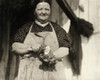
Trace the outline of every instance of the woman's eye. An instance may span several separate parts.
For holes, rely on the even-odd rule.
[[[50,10],[46,8],[44,10],[48,11]],[[39,8],[41,9],[36,9],[39,10],[43,10],[43,8]]]
[[[46,8],[45,10],[49,11],[50,10]]]
[[[37,10],[42,10],[42,8],[41,8]]]

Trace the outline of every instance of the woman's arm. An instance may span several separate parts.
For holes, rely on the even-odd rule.
[[[30,45],[26,44],[17,42],[14,42],[12,45],[12,51],[14,51],[20,54],[22,54],[26,53],[30,51],[34,51],[34,52],[38,51],[41,45],[37,43],[38,44]]]
[[[65,47],[61,47],[52,54],[57,58],[62,58],[68,55],[69,53],[69,48]]]
[[[14,51],[20,54],[23,54],[28,52],[32,50],[31,46],[21,43],[17,42],[14,42],[12,45],[12,51]]]

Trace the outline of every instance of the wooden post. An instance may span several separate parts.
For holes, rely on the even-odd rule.
[[[0,18],[1,18],[0,22],[1,24],[0,25],[1,29],[0,27],[2,35],[1,33],[0,36],[1,34],[0,39],[1,39],[0,42],[1,40],[0,44],[1,42],[0,47],[0,51],[1,49],[0,54],[2,54],[0,61],[0,80],[5,80],[6,71],[8,59],[9,45],[9,28],[10,28],[8,19],[7,15],[8,17],[7,9],[4,5],[0,5]],[[2,10],[2,11],[1,12],[1,10]]]

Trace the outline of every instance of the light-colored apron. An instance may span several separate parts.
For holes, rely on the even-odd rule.
[[[39,70],[39,66],[43,63],[37,58],[31,57],[27,57],[31,54],[27,54],[26,56],[25,54],[23,58],[21,58],[19,66],[18,79],[19,80],[66,80],[64,68],[64,66],[62,62],[57,62],[55,66],[56,70],[57,71],[44,71],[40,69]],[[59,48],[59,46],[56,34],[54,29],[52,25],[51,24],[50,22],[50,24],[52,28],[53,31],[51,32],[46,32],[48,31],[42,32],[38,32],[36,36],[36,34],[31,32],[32,27],[33,23],[31,26],[29,32],[26,37],[24,41],[24,44],[35,46],[35,44],[40,44],[42,45],[44,41],[44,43],[45,45],[50,46],[51,50],[51,52],[53,52]]]

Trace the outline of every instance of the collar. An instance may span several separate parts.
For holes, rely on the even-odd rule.
[[[48,24],[45,26],[44,27],[40,25],[35,22],[34,23],[32,27],[31,32],[40,32],[47,31],[52,32],[52,28],[50,24]]]
[[[43,24],[38,21],[37,19],[36,21],[34,22],[42,27],[44,27],[50,23],[48,22],[47,22]]]

